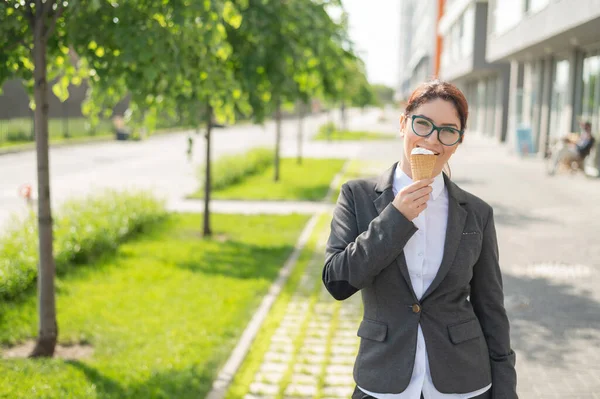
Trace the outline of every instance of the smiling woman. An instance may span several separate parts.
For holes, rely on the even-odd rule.
[[[361,342],[353,377],[357,385],[352,398],[411,399],[516,398],[515,355],[510,345],[509,324],[505,309],[496,235],[492,208],[482,200],[458,187],[442,170],[463,141],[468,115],[468,104],[462,92],[450,83],[435,80],[422,84],[414,91],[400,120],[403,143],[401,159],[376,180],[356,179],[343,184],[334,212],[323,273],[323,284],[335,299],[344,300],[360,290],[364,306],[364,318],[358,330]],[[411,169],[411,156],[434,157],[433,172],[422,178]]]
[[[422,85],[414,91],[409,100],[404,113],[400,118],[401,128],[401,135],[404,139],[404,156],[401,163],[403,171],[412,177],[410,170],[410,154],[413,148],[418,147],[426,148],[439,155],[434,169],[433,176],[439,175],[462,141],[468,117],[468,104],[463,94],[455,86],[438,81],[432,81]]]

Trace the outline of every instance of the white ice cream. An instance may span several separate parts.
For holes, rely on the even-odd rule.
[[[418,147],[412,148],[411,155],[435,155],[435,153],[427,149]]]

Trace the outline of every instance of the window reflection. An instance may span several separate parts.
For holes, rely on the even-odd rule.
[[[584,59],[583,71],[582,80],[583,78],[582,107],[582,112],[581,119],[592,123],[592,129],[596,132],[600,131],[599,127],[600,123],[600,55],[596,54],[596,55],[589,56]]]

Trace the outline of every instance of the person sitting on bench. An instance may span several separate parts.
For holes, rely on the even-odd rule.
[[[582,169],[584,160],[590,153],[594,145],[595,140],[591,132],[591,122],[586,122],[581,124],[582,129],[582,133],[576,141],[572,141],[567,138],[563,139],[567,144],[554,154],[553,165],[550,173],[554,174],[560,163],[570,168],[575,161],[580,169]]]

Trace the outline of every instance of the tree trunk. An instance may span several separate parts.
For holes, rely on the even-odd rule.
[[[280,156],[281,134],[281,130],[282,126],[281,125],[282,121],[281,120],[281,103],[279,98],[276,103],[276,113],[275,117],[276,121],[276,135],[275,158],[275,163],[274,168],[275,170],[274,181],[277,182],[280,180]]]
[[[346,111],[345,102],[342,101],[340,109],[341,115],[341,130],[343,131],[347,130],[347,118]]]
[[[210,225],[210,208],[209,208],[211,189],[211,139],[212,117],[212,106],[207,106],[207,129],[205,139],[206,137],[205,174],[205,182],[204,186],[205,190],[204,195],[203,236],[208,237],[212,235],[212,231]]]
[[[48,130],[49,121],[48,116],[48,95],[47,72],[45,25],[46,17],[45,13],[37,12],[34,21],[34,42],[33,55],[34,59],[35,99],[35,109],[34,114],[36,133],[38,196],[39,261],[38,266],[38,299],[39,321],[39,336],[30,357],[49,357],[53,356],[57,340],[58,332],[56,316],[54,278],[55,274],[55,264],[53,256],[53,242],[52,219],[50,197]]]
[[[297,160],[298,166],[302,164],[303,137],[303,128],[305,112],[304,111],[305,104],[301,102],[299,104],[299,113],[298,117],[299,123],[298,127],[297,144],[298,152],[297,156]]]

